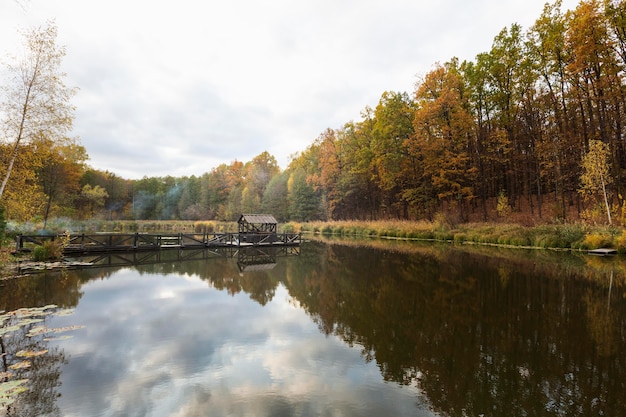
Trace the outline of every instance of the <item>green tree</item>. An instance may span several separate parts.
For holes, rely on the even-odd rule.
[[[273,177],[268,184],[263,195],[262,204],[262,211],[266,213],[271,214],[280,222],[283,222],[289,219],[288,192],[287,184],[289,179],[289,175],[286,171]]]
[[[321,218],[320,214],[322,211],[320,193],[316,192],[306,179],[306,173],[304,169],[300,168],[291,170],[287,186],[288,190],[289,212],[289,218],[298,221],[307,221],[316,220]]]
[[[83,187],[81,192],[81,196],[84,202],[88,217],[93,217],[97,209],[100,209],[104,207],[105,201],[108,196],[108,194],[105,189],[97,185],[94,187],[92,187],[88,184]]]
[[[306,221],[319,219],[324,220],[327,218],[324,191],[319,182],[319,148],[318,144],[314,143],[305,150],[293,156],[291,161],[287,169],[290,175],[288,183],[289,217],[293,220]]]
[[[69,102],[76,89],[66,87],[63,80],[66,74],[61,71],[61,63],[65,53],[65,48],[56,45],[57,30],[56,25],[50,22],[46,26],[34,28],[29,32],[24,33],[26,51],[26,55],[22,60],[7,65],[10,76],[7,84],[2,87],[2,101],[0,105],[0,113],[3,117],[2,124],[2,140],[11,144],[11,149],[0,190],[0,200],[3,195],[23,145],[37,137],[44,137],[54,142],[63,141],[72,127],[74,115],[74,106]]]
[[[200,191],[201,179],[193,175],[191,177],[182,179],[181,184],[182,190],[178,204],[178,211],[180,214],[181,219],[188,220],[199,220],[206,216],[200,201],[201,197],[201,189]]]
[[[244,176],[244,186],[242,190],[242,208],[244,212],[255,212],[261,210],[261,202],[266,189],[272,178],[280,173],[280,169],[275,158],[266,151],[265,151],[255,157],[245,165]]]
[[[504,187],[513,205],[521,194],[523,189],[523,177],[526,173],[526,167],[522,159],[526,143],[521,141],[520,128],[518,122],[523,93],[522,77],[526,75],[527,67],[523,65],[524,55],[521,25],[513,24],[509,29],[505,28],[495,37],[491,50],[488,55],[488,86],[490,87],[494,121],[490,133],[489,140],[497,142],[490,147],[498,152],[499,146],[503,142],[507,144],[512,153],[500,152],[500,158],[504,164],[504,171],[505,175],[499,188]],[[506,134],[506,139],[501,136]]]

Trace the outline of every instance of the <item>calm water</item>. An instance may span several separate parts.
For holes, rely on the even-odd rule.
[[[504,250],[399,243],[373,243],[365,247],[353,242],[305,243],[299,253],[262,253],[220,254],[172,251],[107,258],[98,261],[118,266],[48,273],[0,281],[0,354],[0,416],[546,416],[626,416],[626,263],[621,259],[540,251]],[[8,384],[29,390],[17,395],[6,395]]]

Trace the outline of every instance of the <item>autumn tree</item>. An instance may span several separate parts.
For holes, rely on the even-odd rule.
[[[468,110],[474,119],[475,127],[475,135],[471,144],[472,165],[476,167],[478,176],[482,179],[475,186],[481,204],[483,219],[487,220],[488,216],[487,207],[487,200],[495,194],[496,190],[501,189],[498,185],[502,170],[501,168],[508,152],[508,139],[503,135],[494,134],[493,112],[494,108],[491,92],[487,82],[488,77],[489,59],[488,54],[483,53],[476,56],[476,62],[467,61],[462,64],[460,69],[466,82],[466,91]]]
[[[616,53],[619,48],[611,34],[610,26],[601,3],[596,0],[581,1],[573,13],[566,39],[567,45],[572,51],[572,59],[568,66],[574,95],[579,110],[578,121],[581,128],[578,134],[578,147],[581,155],[588,140],[600,140],[609,146],[613,166],[618,167],[623,158],[624,132],[623,121],[626,116],[624,91],[623,68]],[[615,169],[612,174],[617,179],[616,186],[621,188],[620,169]]]
[[[7,184],[1,204],[6,210],[6,214],[7,218],[15,221],[29,221],[34,217],[42,214],[45,206],[46,196],[38,177],[38,171],[42,168],[43,164],[42,156],[34,143],[30,142],[23,145],[14,165],[14,174],[11,181]],[[12,145],[8,144],[0,143],[0,167],[7,167],[11,154]]]
[[[373,114],[372,145],[372,164],[375,168],[377,184],[384,194],[384,203],[386,207],[392,208],[396,207],[399,217],[408,218],[408,201],[403,195],[403,190],[417,182],[416,173],[416,160],[412,158],[407,148],[407,141],[414,135],[414,128],[413,121],[415,113],[415,104],[406,92],[384,92]]]
[[[472,165],[468,147],[474,131],[474,121],[467,109],[465,86],[458,68],[456,59],[446,64],[438,66],[424,77],[423,82],[418,85],[416,92],[415,135],[414,139],[408,142],[408,151],[422,159],[425,180],[430,181],[440,200],[445,201],[450,205],[458,207],[461,220],[466,217],[465,204],[474,197],[473,185],[476,179],[476,168]]]
[[[534,153],[537,160],[536,175],[538,177],[536,191],[540,218],[544,191],[554,190],[556,195],[563,196],[572,163],[576,163],[576,150],[566,144],[572,142],[574,135],[574,124],[570,115],[572,111],[568,92],[569,78],[567,67],[571,59],[571,52],[566,46],[566,34],[569,23],[569,17],[561,11],[562,2],[558,0],[551,4],[546,4],[541,15],[527,33],[526,49],[527,57],[533,64],[533,69],[538,75],[536,89],[540,95],[539,101],[535,106],[539,113],[534,128],[535,140]]]
[[[593,140],[589,142],[589,149],[582,161],[582,174],[580,178],[581,185],[579,191],[582,194],[589,197],[594,197],[599,194],[603,199],[609,224],[612,224],[611,212],[607,188],[612,182],[612,178],[610,174],[610,153],[608,145],[598,140]]]
[[[518,197],[522,192],[523,177],[526,173],[526,167],[523,161],[521,151],[525,148],[526,144],[522,142],[518,121],[523,91],[522,84],[522,78],[528,71],[524,64],[524,56],[521,25],[514,24],[509,28],[504,28],[494,39],[492,47],[488,55],[488,76],[487,81],[491,95],[494,123],[488,139],[497,143],[491,148],[502,153],[501,157],[506,175],[502,179],[498,192],[505,188],[513,206]],[[510,149],[516,153],[505,153],[505,149]],[[503,149],[499,148],[504,141],[507,146]]]
[[[339,181],[342,175],[343,167],[343,163],[342,159],[343,155],[341,148],[342,143],[338,138],[335,130],[329,128],[322,133],[316,140],[313,146],[317,156],[316,160],[317,164],[316,170],[311,173],[310,180],[315,190],[318,189],[324,193],[326,202],[327,212],[330,218],[341,218],[341,205],[343,198]]]
[[[238,207],[231,204],[230,215],[231,220],[243,212],[248,213],[259,212],[262,208],[262,202],[266,187],[270,182],[272,178],[280,173],[280,169],[275,158],[266,151],[264,151],[245,164],[242,174],[242,186],[237,195],[230,194],[232,198],[231,202],[239,201]]]
[[[10,149],[7,163],[0,188],[0,200],[3,195],[19,155],[24,145],[38,136],[56,142],[64,140],[71,129],[74,116],[74,106],[69,102],[76,90],[66,86],[63,80],[66,74],[61,71],[61,62],[65,54],[65,48],[56,45],[57,29],[54,23],[50,22],[45,26],[35,28],[28,32],[24,33],[26,53],[22,59],[7,65],[9,76],[8,83],[2,87],[2,99],[0,106],[2,117],[2,140],[10,144]]]
[[[37,142],[38,147],[42,149],[37,152],[42,155],[42,164],[38,170],[37,175],[43,191],[46,195],[46,201],[43,215],[44,223],[43,228],[46,228],[47,221],[56,204],[59,211],[70,212],[73,205],[73,200],[80,190],[80,179],[84,168],[83,165],[87,158],[87,154],[84,147],[74,142],[66,143],[58,143],[43,139]]]
[[[243,176],[244,164],[236,160],[229,164],[221,164],[209,172],[206,181],[206,208],[208,217],[223,220],[228,220],[232,219],[236,216],[237,210],[231,211],[229,207],[230,203],[230,193],[237,189],[240,196],[241,192],[241,186],[243,182]]]

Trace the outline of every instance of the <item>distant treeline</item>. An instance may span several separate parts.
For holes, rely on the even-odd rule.
[[[233,220],[241,212],[270,212],[280,221],[351,219],[431,219],[442,213],[456,221],[485,220],[522,214],[531,219],[555,219],[604,221],[623,220],[626,167],[626,0],[581,1],[575,10],[562,12],[560,0],[546,6],[534,25],[525,31],[515,23],[495,36],[491,50],[480,54],[473,61],[436,63],[431,71],[419,78],[413,92],[384,92],[375,108],[365,107],[360,121],[349,121],[343,127],[326,129],[309,147],[293,157],[289,166],[281,171],[272,155],[264,152],[246,163],[237,161],[217,167],[198,177],[167,177],[126,180],[111,173],[90,169],[78,161],[72,166],[67,158],[57,158],[64,170],[49,164],[45,158],[13,185],[12,203],[7,203],[8,218],[61,215],[118,219],[198,219]],[[15,191],[22,185],[34,190],[25,198]]]

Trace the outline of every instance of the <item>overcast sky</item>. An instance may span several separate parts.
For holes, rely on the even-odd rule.
[[[165,1],[113,0],[102,2],[79,0],[0,0],[0,58],[22,51],[20,31],[54,19],[58,27],[58,44],[67,47],[63,70],[67,73],[66,85],[80,88],[72,103],[77,107],[74,131],[90,156],[89,165],[124,177],[201,175],[222,163],[246,162],[265,150],[273,155],[284,170],[294,153],[305,150],[326,128],[338,128],[347,122],[360,120],[360,112],[367,106],[375,107],[383,91],[413,91],[417,77],[430,71],[435,63],[452,59],[473,60],[478,53],[488,51],[500,30],[516,22],[527,30],[541,14],[545,0],[304,0]],[[579,1],[563,0],[563,10],[574,9]]]

